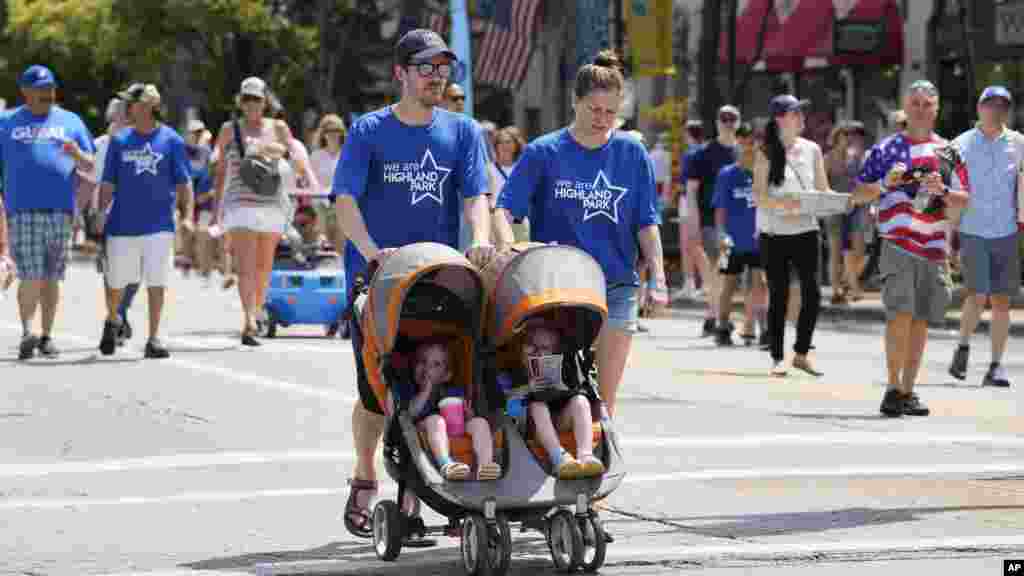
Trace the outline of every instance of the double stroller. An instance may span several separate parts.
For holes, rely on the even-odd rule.
[[[544,533],[553,559],[559,570],[594,572],[603,566],[607,541],[593,502],[607,496],[621,484],[625,473],[616,435],[597,392],[596,373],[591,349],[607,316],[604,275],[596,261],[576,248],[552,245],[516,245],[505,252],[481,273],[453,248],[433,243],[418,243],[398,249],[382,262],[354,301],[353,312],[363,328],[362,356],[369,384],[382,407],[391,402],[384,440],[384,459],[387,472],[398,484],[398,498],[377,502],[372,514],[373,542],[378,558],[389,561],[398,558],[405,537],[438,534],[460,534],[462,559],[467,574],[505,575],[511,560],[511,524]],[[563,381],[590,400],[595,455],[604,463],[605,473],[597,477],[559,480],[525,415],[515,418],[506,413],[506,396],[497,383],[500,369],[520,359],[524,324],[541,315],[561,332]],[[446,481],[425,438],[419,433],[406,400],[393,392],[411,379],[412,353],[417,342],[442,336],[454,344],[452,383],[465,389],[465,400],[477,415],[486,417],[493,433],[495,459],[503,468],[496,481]],[[429,527],[400,509],[408,490],[448,521],[448,525]],[[452,458],[473,465],[473,446],[468,435],[448,439]],[[576,451],[573,432],[562,432],[558,440],[568,452]]]

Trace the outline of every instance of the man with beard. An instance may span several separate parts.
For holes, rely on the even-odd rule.
[[[19,280],[18,299],[23,334],[19,349],[19,360],[31,359],[37,350],[45,357],[52,358],[59,354],[50,337],[60,297],[60,284],[65,277],[74,211],[89,200],[90,186],[77,186],[82,175],[90,173],[94,165],[93,138],[79,116],[55,104],[56,84],[53,72],[44,66],[33,65],[20,76],[19,85],[26,103],[0,119],[0,163],[3,169],[3,199],[0,203],[0,260],[6,260],[8,253],[8,236]],[[42,306],[42,335],[38,338],[31,333],[35,312]],[[82,196],[76,199],[76,188]]]
[[[438,34],[423,28],[406,33],[395,46],[393,74],[402,87],[399,103],[364,115],[352,125],[341,153],[331,193],[343,233],[350,239],[344,254],[348,293],[352,292],[355,278],[366,273],[367,262],[383,261],[394,248],[417,242],[435,242],[458,247],[460,221],[464,211],[473,237],[467,256],[480,266],[491,256],[488,190],[487,152],[481,132],[470,117],[440,108],[456,57]],[[350,323],[351,337],[356,358],[360,402],[355,403],[352,422],[357,461],[344,517],[347,530],[363,538],[372,537],[370,502],[377,489],[375,455],[384,429],[386,408],[379,405],[367,380],[361,359],[362,335],[357,317]],[[411,515],[416,516],[414,499],[407,499],[402,508]],[[431,545],[424,540],[406,541],[406,545]]]

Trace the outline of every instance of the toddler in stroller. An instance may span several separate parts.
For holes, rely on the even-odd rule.
[[[432,337],[423,341],[416,347],[412,374],[415,391],[404,391],[405,395],[410,398],[408,411],[421,434],[425,435],[442,476],[449,481],[467,480],[471,471],[469,464],[451,458],[449,446],[450,437],[460,437],[467,433],[472,440],[473,452],[478,463],[476,480],[495,480],[501,475],[501,467],[493,460],[493,440],[489,424],[485,418],[476,415],[472,407],[466,404],[463,389],[453,384],[453,367],[455,363],[449,341],[442,337]],[[394,403],[389,391],[389,404]]]

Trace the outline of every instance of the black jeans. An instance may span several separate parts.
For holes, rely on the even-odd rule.
[[[819,232],[811,231],[794,235],[775,235],[761,234],[760,239],[762,261],[766,271],[770,297],[769,308],[769,341],[773,360],[781,362],[784,358],[784,339],[791,272],[794,268],[799,278],[802,302],[797,324],[797,336],[794,352],[804,355],[810,350],[813,334],[820,308],[820,289],[817,278],[820,246]]]

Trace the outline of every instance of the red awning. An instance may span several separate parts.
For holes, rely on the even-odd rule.
[[[886,39],[883,49],[874,54],[834,56],[832,48],[833,26],[836,16],[836,2],[825,0],[774,0],[775,10],[769,10],[769,0],[749,0],[737,19],[736,61],[747,66],[758,60],[764,61],[766,71],[787,72],[802,70],[808,58],[825,59],[832,65],[876,65],[901,63],[903,56],[903,22],[894,0],[855,0],[856,4],[851,8],[845,18],[859,20],[884,20],[886,24]],[[720,44],[720,60],[727,65],[729,56],[729,37],[727,27],[722,33]],[[757,52],[758,38],[763,21],[765,25],[764,45],[759,58]],[[852,0],[843,0],[846,4]]]

